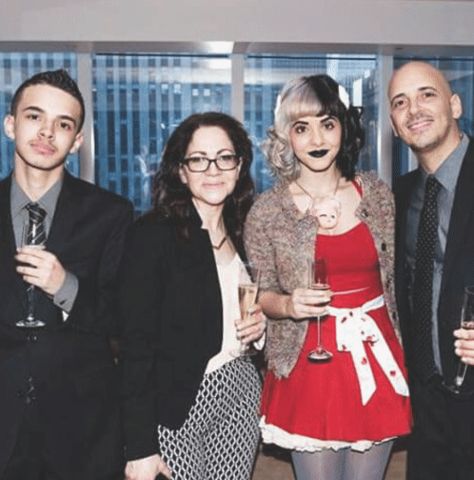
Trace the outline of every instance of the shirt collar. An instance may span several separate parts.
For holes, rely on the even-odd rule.
[[[50,188],[37,202],[46,212],[46,213],[49,218],[53,218],[57,202],[63,183],[63,179],[61,178],[54,184]],[[20,186],[13,175],[12,177],[11,190],[11,210],[14,217],[21,212],[26,206],[26,205],[32,201],[26,194]]]
[[[454,192],[461,168],[463,160],[468,148],[469,142],[468,136],[466,134],[462,134],[461,140],[457,147],[451,153],[435,172],[434,175],[443,188],[450,192]],[[422,176],[423,183],[427,180],[428,174],[424,169],[420,168]]]

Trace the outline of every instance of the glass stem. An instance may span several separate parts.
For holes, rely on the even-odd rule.
[[[34,301],[35,287],[31,284],[27,289],[27,321],[32,323],[35,319],[34,310]]]
[[[317,350],[320,351],[322,350],[321,333],[321,318],[319,315],[315,318],[317,318]]]
[[[458,365],[457,372],[454,383],[457,388],[461,387],[464,381],[464,380],[468,365],[460,361]]]

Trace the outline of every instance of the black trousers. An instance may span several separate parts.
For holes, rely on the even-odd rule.
[[[43,425],[34,401],[27,405],[22,425],[20,429],[14,449],[3,474],[0,480],[71,480],[55,470],[54,452],[49,451],[45,446],[43,435],[44,429],[48,427]],[[83,480],[123,480],[124,475],[122,470],[111,475],[104,477]]]
[[[440,377],[436,377],[425,385],[416,379],[411,379],[411,395],[414,418],[414,428],[408,444],[407,480],[474,480],[474,396],[457,396],[444,387]]]

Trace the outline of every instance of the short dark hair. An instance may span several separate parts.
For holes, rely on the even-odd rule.
[[[290,145],[289,135],[291,124],[299,118],[306,116],[315,116],[319,117],[327,115],[337,118],[342,126],[341,147],[336,158],[336,164],[342,175],[349,180],[353,180],[360,151],[364,144],[365,135],[361,122],[362,109],[351,105],[346,107],[339,95],[339,84],[328,75],[322,74],[293,79],[284,86],[281,92],[275,114],[275,121],[273,127],[268,130],[268,138],[264,143],[264,151],[274,175],[292,181],[299,177],[299,164]]]
[[[62,69],[52,71],[46,71],[38,73],[23,82],[16,90],[11,101],[10,114],[14,116],[17,114],[17,109],[23,93],[26,88],[37,85],[46,85],[57,88],[71,95],[79,102],[81,109],[81,114],[78,126],[78,131],[80,131],[84,123],[85,111],[84,101],[81,93],[75,81],[71,77],[66,70]]]
[[[187,238],[189,234],[189,221],[192,208],[192,198],[188,187],[181,182],[179,171],[194,133],[201,127],[218,127],[225,131],[231,141],[236,153],[241,159],[239,177],[233,192],[227,198],[224,205],[223,217],[227,231],[238,249],[243,247],[242,237],[244,221],[252,203],[254,194],[254,185],[250,173],[250,168],[252,161],[252,144],[245,129],[240,122],[227,114],[216,112],[205,112],[191,115],[178,125],[168,140],[164,150],[159,168],[154,179],[153,196],[154,211],[160,216],[172,219],[177,223],[180,233]]]

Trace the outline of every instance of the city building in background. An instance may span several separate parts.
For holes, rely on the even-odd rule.
[[[233,58],[227,55],[115,54],[92,54],[90,89],[93,112],[87,112],[94,120],[93,150],[85,159],[93,164],[91,170],[98,185],[132,199],[138,214],[150,208],[153,175],[157,169],[164,146],[171,132],[185,118],[192,113],[212,110],[233,114],[232,103],[233,93],[240,88],[244,123],[254,144],[254,162],[252,173],[259,192],[269,188],[273,181],[266,166],[266,162],[259,148],[273,122],[273,115],[277,96],[285,82],[297,76],[328,73],[345,87],[353,105],[363,107],[363,121],[366,131],[366,145],[361,154],[359,169],[375,170],[384,162],[390,164],[392,178],[409,170],[415,165],[406,146],[395,140],[392,147],[392,158],[378,158],[379,98],[385,100],[386,85],[379,85],[379,57],[375,55],[316,54],[312,55],[244,55],[243,67],[243,84],[232,84]],[[67,53],[0,53],[0,114],[2,118],[7,113],[13,92],[24,79],[42,70],[65,68],[76,80],[78,75],[77,54]],[[464,58],[426,58],[445,73],[453,88],[462,98],[464,109],[461,125],[462,129],[470,134],[474,133],[474,57]],[[0,138],[0,179],[11,171],[12,143],[3,134]],[[78,154],[68,160],[68,169],[75,175],[81,174]],[[394,57],[393,62],[394,68],[411,59]],[[81,89],[89,83],[82,78]]]

